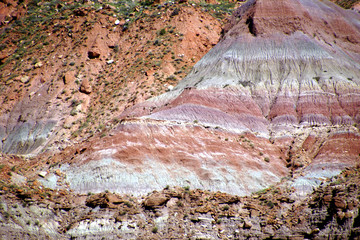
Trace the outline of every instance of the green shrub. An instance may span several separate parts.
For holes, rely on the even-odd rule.
[[[77,114],[77,110],[75,108],[71,110],[70,115],[72,116],[76,116]]]
[[[158,227],[154,226],[156,227],[153,227],[152,232],[153,233],[157,233],[158,231]]]
[[[230,206],[226,205],[221,209],[224,211],[230,210],[229,209],[229,207]]]
[[[159,34],[161,36],[166,34],[166,29],[164,28],[162,29],[158,32],[158,36]]]

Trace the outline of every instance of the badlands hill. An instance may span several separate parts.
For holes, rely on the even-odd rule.
[[[299,1],[281,1],[276,4],[268,1],[248,1],[234,13],[220,42],[204,56],[175,88],[161,95],[127,109],[119,117],[120,123],[105,136],[79,145],[80,153],[75,156],[64,156],[60,168],[66,175],[71,189],[83,193],[107,190],[124,193],[141,194],[169,186],[186,186],[241,195],[246,195],[277,183],[284,177],[294,176],[293,187],[298,189],[300,195],[306,194],[319,183],[319,179],[336,175],[345,167],[354,165],[359,161],[360,138],[357,126],[360,120],[359,56],[359,15],[342,9],[329,2]],[[55,183],[49,180],[45,185],[54,187]]]
[[[37,25],[50,38],[40,37],[28,40],[23,34],[25,21],[15,22],[14,29],[4,28],[4,32],[17,33],[18,43],[2,35],[9,47],[3,48],[2,101],[0,129],[2,156],[2,192],[1,229],[7,239],[26,235],[30,238],[99,238],[178,239],[317,238],[346,239],[359,237],[359,202],[358,195],[360,148],[360,16],[355,10],[346,10],[328,1],[292,0],[249,0],[236,10],[223,27],[217,18],[227,4],[183,3],[140,4],[127,12],[123,21],[118,20],[113,13],[123,8],[112,4],[80,6],[40,2],[35,5],[66,12],[67,17],[46,16],[51,24],[42,22]],[[24,48],[43,53],[42,58],[27,57]],[[33,6],[38,16],[44,12]]]

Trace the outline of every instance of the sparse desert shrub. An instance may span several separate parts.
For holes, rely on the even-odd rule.
[[[178,202],[177,200],[177,206],[179,207],[183,207],[183,202],[179,200]]]
[[[267,206],[271,208],[275,207],[274,206],[274,203],[271,201],[270,201],[266,203]]]
[[[318,82],[319,82],[320,78],[321,77],[316,76],[318,77],[314,77],[312,78]]]
[[[170,76],[166,78],[166,80],[175,81],[176,79],[177,78],[173,75],[170,75]]]
[[[164,28],[162,29],[158,32],[158,36],[159,34],[161,36],[166,34],[166,29]]]
[[[75,108],[71,110],[70,115],[72,116],[76,116],[77,114],[77,110]]]
[[[123,203],[125,204],[125,205],[130,208],[132,207],[132,204],[129,202],[127,201]]]
[[[154,226],[156,227],[153,227],[152,232],[153,233],[157,233],[158,231],[158,227]]]

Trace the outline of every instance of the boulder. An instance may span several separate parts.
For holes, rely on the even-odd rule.
[[[88,52],[88,56],[90,59],[99,58],[100,56],[100,52],[98,50],[94,49],[93,49],[89,51]]]
[[[346,209],[347,203],[346,205],[346,200],[342,198],[337,196],[338,197],[334,197],[333,199],[334,201],[334,205],[338,208],[342,209]]]
[[[94,208],[98,206],[102,208],[116,208],[116,204],[117,205],[124,202],[120,197],[114,194],[110,193],[100,193],[91,196],[86,199],[86,205]]]
[[[159,207],[167,202],[170,199],[166,195],[162,193],[154,192],[144,200],[143,205],[147,208],[155,208]]]
[[[80,92],[87,94],[90,94],[92,92],[92,88],[88,80],[86,79],[84,79],[81,84],[80,88]]]
[[[73,71],[68,71],[70,72],[66,72],[63,78],[65,84],[67,84],[71,83],[75,81],[75,75]]]
[[[248,229],[249,229],[253,226],[251,222],[247,220],[245,220],[243,226],[243,228]]]

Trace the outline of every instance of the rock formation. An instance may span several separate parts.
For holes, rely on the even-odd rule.
[[[169,239],[173,238],[208,239],[290,239],[357,239],[360,235],[359,213],[360,175],[360,168],[352,168],[344,171],[338,176],[326,181],[306,199],[298,201],[293,198],[293,190],[284,182],[275,186],[245,197],[240,197],[218,192],[212,192],[196,189],[170,187],[157,192],[155,191],[142,198],[105,192],[97,194],[68,194],[64,191],[58,191],[42,189],[39,194],[33,189],[11,188],[16,197],[2,201],[0,212],[1,221],[0,229],[5,239],[17,239],[24,235],[32,239],[59,239],[82,238],[100,239],[104,237],[108,239],[116,238],[125,239]]]
[[[136,19],[138,26],[131,30],[125,20],[114,19],[111,14],[98,18],[93,31],[101,34],[89,36],[81,55],[88,60],[81,66],[71,61],[70,67],[55,76],[41,69],[46,68],[56,72],[56,66],[65,65],[71,57],[53,54],[49,60],[33,61],[30,71],[18,76],[11,75],[0,91],[10,95],[0,95],[4,108],[0,110],[0,171],[0,232],[5,239],[58,239],[70,238],[171,239],[358,239],[360,235],[359,193],[360,171],[359,161],[360,153],[360,15],[354,11],[342,9],[325,0],[249,0],[233,14],[224,29],[220,41],[197,63],[186,77],[174,87],[175,64],[195,60],[188,55],[195,50],[204,51],[217,40],[201,32],[212,32],[201,9],[186,3],[179,8],[167,2],[149,8],[143,5],[134,12],[149,13],[144,19]],[[69,42],[81,35],[80,27],[90,27],[91,21],[77,19],[101,11],[86,7],[72,10],[75,27],[63,30],[60,35]],[[167,92],[146,101],[140,101],[150,96],[138,93],[146,80],[152,82],[160,72],[170,80],[163,85]],[[73,136],[79,143],[52,151],[54,141],[67,141],[67,130],[80,123],[77,134],[85,128],[90,129],[87,136]],[[130,82],[118,77],[119,82],[108,82],[102,74],[112,74],[119,69],[129,75],[137,70],[144,79],[135,78]],[[109,100],[117,112],[102,111],[97,116],[112,122],[103,126],[102,121],[90,122],[96,103],[104,104],[97,107],[106,109],[105,100]],[[155,50],[161,54],[163,73],[155,67],[147,70],[141,59],[153,59]],[[166,52],[174,36],[178,38],[185,55]],[[181,28],[190,41],[184,41],[171,24],[181,23],[190,23]],[[133,49],[124,54],[136,62],[132,65],[114,53],[128,48]],[[143,28],[160,26],[154,35],[139,36]],[[93,80],[84,78],[82,69],[88,65]],[[120,47],[115,41],[120,34],[127,36]],[[8,90],[15,86],[27,88],[24,93]],[[167,47],[161,52],[156,47],[162,44]],[[146,42],[149,36],[155,37],[150,45]],[[31,157],[19,156],[30,153],[40,155]],[[56,2],[56,8],[61,9],[62,3]],[[56,25],[51,29],[54,34],[58,31]],[[119,95],[118,89],[128,85]],[[87,117],[82,123],[79,114]],[[58,64],[52,68],[47,68],[49,64]],[[162,19],[158,26],[155,18]]]
[[[121,115],[122,121],[117,129],[109,132],[109,136],[86,143],[87,151],[69,161],[70,165],[63,165],[62,169],[67,175],[67,180],[71,188],[79,192],[98,192],[104,189],[125,193],[139,194],[163,188],[167,185],[186,186],[241,195],[245,195],[277,183],[281,178],[292,174],[295,178],[293,185],[300,197],[306,195],[319,183],[319,179],[336,175],[345,167],[353,165],[359,160],[360,136],[357,126],[360,122],[360,53],[359,42],[360,36],[359,15],[354,12],[344,10],[327,1],[289,0],[276,1],[250,0],[236,11],[225,30],[222,40],[196,64],[191,72],[171,91],[128,109]]]
[[[221,31],[220,21],[198,7],[183,3],[180,11],[179,4],[170,3],[163,4],[159,9],[155,6],[145,6],[138,0],[130,10],[124,11],[126,3],[122,1],[116,3],[116,8],[104,4],[103,9],[97,9],[92,0],[78,5],[73,2],[47,2],[21,1],[19,8],[28,8],[27,15],[19,19],[14,19],[2,27],[2,8],[5,4],[12,7],[14,0],[0,2],[0,86],[0,151],[9,154],[18,154],[34,156],[47,150],[58,151],[83,139],[89,137],[99,130],[99,125],[107,125],[126,108],[155,95],[159,95],[186,75],[194,64],[198,60],[218,42]],[[158,34],[162,28],[164,35]],[[46,22],[46,28],[40,23]]]

